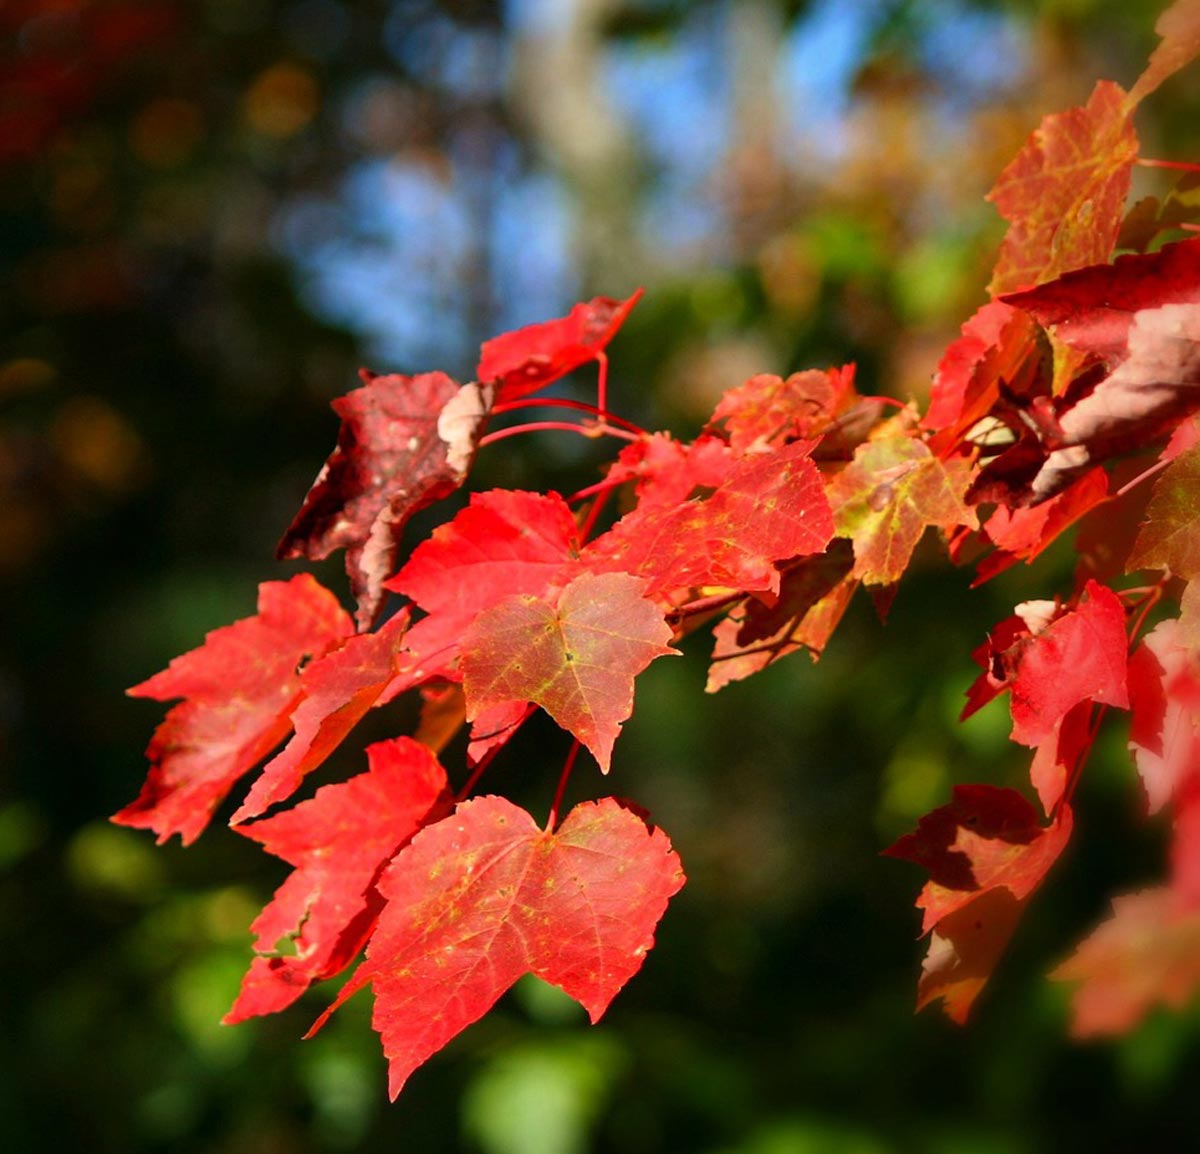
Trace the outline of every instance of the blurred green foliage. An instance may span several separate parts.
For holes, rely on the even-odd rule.
[[[753,9],[797,52],[837,4],[537,4],[455,0],[206,0],[198,4],[22,3],[0,12],[3,169],[0,173],[0,585],[0,925],[4,926],[0,1117],[5,1149],[174,1154],[335,1154],[339,1152],[850,1154],[914,1151],[995,1154],[1186,1147],[1200,1054],[1197,1013],[1155,1017],[1124,1041],[1079,1047],[1065,1040],[1065,993],[1040,977],[1101,914],[1109,895],[1152,877],[1164,831],[1144,825],[1119,734],[1111,736],[1082,790],[1079,836],[1035,905],[969,1029],[910,1013],[921,951],[912,901],[920,879],[877,852],[965,779],[1019,783],[1025,760],[1007,741],[1003,702],[957,725],[971,650],[1017,600],[1062,589],[1072,562],[1062,549],[975,592],[928,541],[885,626],[860,604],[817,666],[801,656],[706,699],[702,639],[645,674],[608,783],[574,775],[579,797],[607,789],[637,798],[670,833],[690,873],[644,969],[596,1029],[556,992],[529,980],[418,1074],[393,1106],[365,999],[354,999],[314,1041],[299,1041],[327,994],[317,990],[287,1014],[231,1029],[219,1025],[249,958],[249,923],[285,870],[220,824],[187,851],[104,823],[137,790],[158,706],[121,695],[214,627],[252,612],[256,582],[281,574],[270,553],[335,435],[327,400],[352,386],[357,362],[394,347],[402,371],[437,366],[469,374],[476,344],[531,305],[566,309],[562,293],[621,292],[577,227],[541,264],[534,243],[555,204],[602,196],[513,93],[546,77],[556,11],[600,13],[584,30],[599,80],[723,52]],[[785,132],[787,117],[817,122],[819,107],[779,108],[775,135],[751,140],[730,107],[759,72],[771,94],[818,60],[740,57],[708,97],[729,113],[729,134],[694,173],[676,145],[712,132],[674,105],[672,136],[635,101],[608,161],[615,223],[642,239],[624,253],[649,292],[612,351],[615,403],[644,424],[692,435],[720,393],[752,373],[856,360],[864,388],[920,397],[939,352],[980,298],[999,229],[980,195],[1041,114],[1081,99],[1097,75],[1130,81],[1152,43],[1148,12],[1116,1],[878,3],[862,5],[831,144]],[[379,284],[375,317],[355,318],[318,289],[332,267],[357,291],[385,237],[345,192],[375,163],[462,200],[454,259],[422,250]],[[481,460],[478,484],[566,488],[595,478],[596,449],[549,437]],[[496,776],[536,813],[548,804],[562,737],[548,724],[531,726]],[[1151,152],[1189,158],[1200,91],[1195,69],[1157,94],[1140,126]],[[644,206],[669,192],[680,164],[691,185],[673,212],[702,214],[701,238],[658,246]],[[494,212],[521,178],[556,189],[508,243]],[[381,345],[381,326],[413,327],[389,291],[398,276],[425,305],[410,345]],[[964,95],[972,60],[1005,54],[1004,70]],[[368,719],[367,740],[400,731],[397,714]],[[445,350],[445,365],[404,362],[426,346]],[[662,105],[687,96],[661,80]],[[342,589],[336,560],[319,574]]]

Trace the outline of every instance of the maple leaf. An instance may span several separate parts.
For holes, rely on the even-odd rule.
[[[389,1062],[389,1093],[394,1100],[413,1070],[479,1018],[521,977],[530,972],[555,985],[584,1006],[594,1024],[643,962],[667,903],[685,882],[679,860],[665,835],[613,798],[579,804],[554,832],[540,830],[528,814],[503,798],[487,796],[462,803],[451,817],[423,829],[393,860],[378,883],[386,902],[364,962],[311,1033],[352,994],[369,982],[375,992],[374,1022]]]
[[[833,523],[820,474],[809,458],[812,442],[794,442],[774,453],[756,454],[738,460],[730,467],[721,485],[707,497],[697,497],[675,505],[658,504],[636,508],[583,550],[580,564],[594,572],[624,572],[648,579],[647,596],[665,595],[674,590],[705,586],[720,586],[776,593],[781,579],[775,562],[822,552],[833,535]]]
[[[800,648],[807,648],[815,659],[822,652],[846,608],[858,583],[849,576],[853,563],[852,551],[847,542],[837,541],[825,552],[784,573],[777,603],[770,606],[750,597],[733,607],[714,629],[715,643],[705,691],[714,692],[733,681],[744,679]]]
[[[1065,345],[1109,365],[1109,374],[1056,412],[1051,436],[1044,437],[1047,451],[1027,489],[1035,501],[1052,496],[1087,468],[1117,454],[1143,447],[1165,436],[1200,406],[1200,279],[1200,239],[1167,245],[1157,253],[1120,256],[1113,264],[1080,269],[1030,291],[1007,295],[1004,300],[1031,313]]]
[[[867,584],[892,584],[902,576],[918,542],[928,525],[947,530],[962,524],[975,529],[979,523],[974,510],[965,503],[964,494],[970,482],[973,465],[963,457],[939,460],[922,441],[904,435],[866,442],[856,451],[852,462],[829,482],[827,492],[834,514],[837,536],[851,539],[855,557],[853,576]]]
[[[1156,481],[1144,522],[1127,565],[1129,571],[1145,568],[1162,569],[1189,581],[1200,573],[1200,449],[1194,449],[1176,458]]]
[[[992,301],[983,306],[962,325],[961,334],[947,349],[940,360],[931,385],[929,407],[920,422],[920,428],[940,431],[938,456],[956,451],[963,436],[987,416],[1000,397],[1000,384],[1014,381],[1024,365],[1037,356],[1032,322],[1025,313],[1001,301]]]
[[[234,824],[256,817],[293,794],[307,774],[322,764],[380,697],[392,681],[401,663],[402,643],[408,620],[407,612],[389,619],[376,633],[351,635],[342,646],[307,664],[300,677],[301,699],[291,715],[294,735],[282,751],[269,761],[230,820]]]
[[[680,443],[666,433],[657,433],[639,438],[623,448],[608,472],[607,481],[615,485],[634,480],[637,506],[643,513],[652,508],[670,508],[686,500],[698,488],[715,489],[727,480],[734,465],[734,456],[724,440],[713,435],[702,435],[689,444]]]
[[[538,390],[601,355],[642,295],[642,288],[623,301],[601,296],[576,305],[566,317],[532,325],[492,338],[483,344],[477,372],[479,381],[496,383],[496,403],[505,403]]]
[[[469,721],[477,718],[486,710],[513,702],[538,704],[591,751],[605,773],[608,769],[612,748],[622,723],[632,712],[634,678],[655,658],[677,652],[666,644],[673,635],[660,610],[642,595],[646,582],[624,573],[584,574],[567,584],[554,603],[530,594],[508,597],[477,617],[462,639],[460,663]]]
[[[1014,508],[999,505],[983,527],[985,534],[999,549],[979,563],[977,576],[971,587],[980,585],[1021,560],[1029,564],[1073,524],[1106,500],[1109,490],[1108,475],[1103,469],[1094,468],[1077,479],[1064,490],[1038,505]]]
[[[1030,767],[1030,778],[1046,814],[1052,814],[1064,796],[1068,785],[1090,750],[1094,735],[1092,731],[1093,702],[1085,701],[1072,706],[1054,726],[1049,735],[1037,748]]]
[[[758,374],[723,395],[709,420],[714,424],[723,422],[732,448],[737,455],[778,449],[790,441],[818,437],[830,431],[860,400],[854,388],[855,366],[850,364],[840,368],[798,371],[785,379],[773,374]]]
[[[1050,280],[1072,269],[1109,260],[1119,232],[1139,142],[1132,124],[1133,103],[1119,85],[1100,80],[1085,105],[1046,117],[1002,174],[987,197],[1010,224],[1000,250],[989,290],[995,296]]]
[[[258,955],[244,977],[240,993],[223,1022],[231,1025],[253,1016],[280,1011],[295,1002],[312,982],[332,976],[349,964],[368,939],[382,904],[372,885],[383,866],[422,826],[441,819],[453,807],[444,770],[428,749],[405,736],[367,747],[368,771],[341,783],[324,786],[311,798],[276,816],[238,827],[238,831],[296,867],[252,925]]]
[[[924,912],[922,932],[932,936],[918,991],[918,1010],[940,997],[947,1015],[961,1025],[1001,956],[1027,904],[1069,841],[1073,823],[1070,807],[1063,804],[1052,824],[1043,828],[1032,805],[1016,791],[984,785],[962,785],[954,788],[952,802],[922,817],[915,832],[901,837],[883,854],[916,863],[931,874],[916,903]]]
[[[1155,49],[1147,66],[1130,91],[1130,101],[1139,101],[1154,91],[1167,78],[1195,58],[1200,51],[1200,7],[1192,0],[1176,0],[1157,20],[1155,30],[1162,40]]]
[[[332,402],[342,422],[337,443],[276,551],[281,559],[303,557],[318,561],[338,549],[346,549],[346,569],[358,604],[357,622],[364,632],[377,616],[383,600],[383,581],[392,573],[402,527],[414,513],[449,494],[464,482],[490,406],[490,391],[474,384],[460,385],[440,371],[410,377],[397,374],[376,376],[364,373],[365,385]]]
[[[1047,620],[1037,621],[1032,629],[1021,616],[1010,618],[994,631],[993,638],[972,655],[985,671],[968,692],[968,703],[961,716],[965,718],[1003,691],[1011,690],[1012,741],[1038,747],[1050,738],[1064,715],[1079,702],[1090,701],[1127,708],[1125,613],[1119,599],[1108,587],[1088,580],[1077,608],[1060,613],[1053,603],[1025,603],[1018,612],[1047,604]]]
[[[544,593],[567,564],[578,556],[579,536],[572,511],[559,494],[494,490],[471,495],[470,504],[415,549],[405,566],[386,583],[386,588],[404,594],[432,615],[436,614],[446,630],[459,633],[481,612],[513,593]]]
[[[1129,692],[1131,707],[1130,746],[1145,790],[1150,814],[1157,812],[1176,795],[1185,781],[1197,772],[1200,765],[1200,737],[1195,726],[1200,707],[1200,659],[1183,637],[1179,620],[1170,619],[1160,622],[1143,640],[1129,660]]]
[[[127,691],[130,695],[163,701],[185,698],[168,712],[146,751],[152,766],[138,798],[111,818],[118,824],[154,830],[161,844],[177,832],[185,845],[197,838],[235,782],[266,756],[290,731],[289,715],[300,694],[301,677],[296,671],[308,657],[318,657],[352,633],[352,624],[331,593],[303,573],[286,582],[265,582],[259,586],[258,614],[208,633],[204,645],[172,660],[167,669]]]
[[[1133,1028],[1153,1006],[1160,1004],[1179,1009],[1189,1001],[1200,984],[1200,909],[1180,903],[1177,894],[1165,886],[1113,898],[1113,915],[1080,944],[1073,956],[1051,972],[1052,979],[1082,983],[1073,998],[1072,1034],[1079,1037],[1121,1033]]]

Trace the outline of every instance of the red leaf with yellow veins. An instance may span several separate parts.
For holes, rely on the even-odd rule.
[[[538,390],[601,355],[642,295],[639,289],[623,302],[602,296],[576,305],[566,317],[532,325],[496,337],[484,343],[477,372],[479,381],[496,383],[496,403],[511,401]]]
[[[931,874],[916,903],[924,912],[922,931],[933,935],[918,992],[918,1009],[941,997],[950,1018],[961,1025],[1006,947],[1026,905],[1068,843],[1073,825],[1070,807],[1062,806],[1054,822],[1043,828],[1033,806],[1016,791],[983,785],[956,786],[952,802],[922,818],[916,831],[899,839],[884,854],[917,863]]]
[[[338,442],[277,549],[279,558],[321,559],[338,549],[346,549],[346,568],[358,606],[357,620],[361,630],[367,630],[378,614],[384,597],[383,583],[393,570],[401,532],[409,516],[460,487],[466,476],[490,405],[484,391],[474,384],[461,386],[440,371],[412,377],[399,375],[365,376],[366,385],[332,402],[342,421]]]
[[[1200,984],[1200,910],[1179,901],[1178,894],[1162,886],[1113,899],[1113,915],[1081,943],[1072,957],[1052,971],[1051,978],[1082,983],[1074,995],[1072,1033],[1079,1038],[1128,1032],[1157,1004],[1179,1009],[1191,1000]]]
[[[1200,575],[1200,449],[1192,449],[1175,459],[1155,482],[1154,491],[1146,511],[1146,517],[1127,565],[1129,571],[1143,568],[1162,569],[1188,581]]]
[[[1139,142],[1132,124],[1133,103],[1119,85],[1101,80],[1085,105],[1046,117],[1011,163],[1004,169],[988,197],[1009,224],[997,261],[989,291],[995,296],[1051,280],[1072,269],[1108,261],[1119,233]]]
[[[502,798],[487,796],[462,803],[450,817],[421,831],[387,868],[378,886],[387,902],[367,951],[367,958],[314,1030],[355,991],[370,982],[375,994],[374,1022],[389,1062],[389,1092],[394,1099],[411,1073],[468,1025],[482,1017],[520,977],[532,972],[581,1003],[594,1023],[643,962],[668,901],[685,883],[680,863],[666,836],[612,798],[578,805],[555,832],[541,831],[527,813]]]
[[[477,718],[486,710],[512,702],[531,702],[540,706],[593,753],[604,772],[608,770],[612,747],[622,723],[632,712],[634,678],[657,657],[677,652],[666,645],[673,635],[660,610],[641,594],[646,582],[624,573],[584,574],[567,584],[555,603],[530,594],[509,597],[477,617],[462,639],[460,663],[469,721]]]
[[[813,444],[798,441],[774,453],[753,454],[732,464],[723,483],[707,497],[699,497],[674,505],[640,506],[585,548],[580,563],[594,572],[624,572],[648,579],[647,596],[666,595],[676,590],[707,586],[721,586],[774,593],[779,590],[780,575],[775,562],[823,552],[833,534],[833,523],[820,475],[808,456]]]
[[[301,693],[300,666],[309,658],[318,657],[352,632],[351,622],[332,595],[308,575],[299,575],[287,582],[266,582],[259,586],[258,614],[208,633],[204,645],[172,660],[167,669],[128,691],[131,695],[159,700],[186,699],[171,709],[155,733],[147,752],[152,766],[138,799],[112,817],[115,823],[154,830],[160,843],[177,832],[186,845],[197,838],[235,782],[263,759],[291,730],[290,714]]]
[[[854,460],[831,480],[826,491],[834,513],[837,536],[852,540],[855,557],[853,576],[868,584],[890,584],[900,579],[921,536],[929,525],[947,531],[959,525],[978,528],[976,512],[965,503],[964,494],[971,481],[973,465],[960,456],[940,460],[919,440],[904,435],[865,443],[855,453]]]
[[[352,635],[340,648],[332,650],[305,667],[299,680],[302,698],[290,717],[295,733],[284,749],[265,766],[261,775],[254,781],[241,807],[232,815],[231,824],[249,820],[292,795],[308,773],[319,767],[380,698],[402,664],[404,634],[407,627],[407,612],[392,618],[374,633]]]
[[[312,798],[274,817],[239,827],[239,831],[296,868],[252,925],[257,955],[243,980],[241,992],[224,1020],[229,1025],[253,1016],[279,1011],[295,1002],[312,982],[332,976],[349,964],[368,939],[383,902],[372,886],[383,866],[423,825],[440,820],[452,807],[445,771],[425,746],[403,737],[367,747],[369,771],[341,783],[321,787]]]

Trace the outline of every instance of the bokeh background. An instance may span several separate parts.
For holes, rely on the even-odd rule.
[[[981,196],[1042,114],[1083,101],[1098,76],[1131,83],[1153,44],[1153,7],[1112,0],[707,0],[160,0],[10,0],[0,7],[0,1131],[5,1151],[215,1154],[700,1152],[706,1154],[941,1152],[971,1154],[1188,1148],[1200,1058],[1198,1014],[1157,1015],[1125,1040],[1082,1046],[1066,1041],[1067,994],[1042,976],[1103,913],[1109,896],[1155,876],[1164,832],[1146,824],[1118,731],[1101,748],[1080,793],[1080,827],[966,1031],[911,1009],[919,960],[916,870],[877,854],[961,780],[1020,783],[1026,760],[1007,741],[1003,703],[958,727],[971,650],[1016,601],[1069,585],[1069,549],[973,592],[928,541],[885,626],[859,605],[817,666],[801,655],[710,699],[703,694],[704,641],[644,674],[609,783],[577,770],[578,797],[613,791],[639,799],[674,838],[692,880],[667,913],[649,961],[596,1029],[556,991],[529,980],[415,1076],[397,1105],[387,1104],[383,1059],[359,997],[316,1040],[300,1043],[327,989],[280,1016],[230,1029],[219,1025],[249,958],[248,924],[287,869],[219,823],[189,850],[105,822],[141,785],[143,748],[162,708],[122,694],[216,626],[253,612],[256,582],[292,573],[272,552],[337,432],[328,400],[354,386],[356,367],[471,375],[480,340],[593,295],[648,291],[611,351],[614,405],[644,426],[694,435],[720,393],[752,374],[857,361],[863,389],[921,398],[938,355],[982,297],[1001,227]],[[603,447],[565,436],[504,442],[480,461],[476,484],[572,488],[594,480]],[[1146,154],[1195,160],[1200,69],[1173,78],[1138,116]],[[493,771],[495,785],[545,810],[565,745],[549,724],[533,730]],[[367,739],[400,732],[403,712],[370,718]],[[360,769],[360,746],[341,754],[334,773]],[[337,560],[319,574],[344,591]]]

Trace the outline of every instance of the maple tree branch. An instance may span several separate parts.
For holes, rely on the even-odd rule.
[[[745,598],[747,594],[742,590],[731,590],[731,591],[700,598],[685,603],[667,612],[665,616],[668,622],[679,622],[691,617],[721,609]]]
[[[597,406],[601,414],[607,418],[607,389],[608,359],[605,351],[600,350],[595,357],[598,364],[597,399]]]
[[[558,783],[545,828],[546,833],[552,832],[558,821],[558,815],[568,781],[581,747],[581,742],[575,738],[567,755]]]

